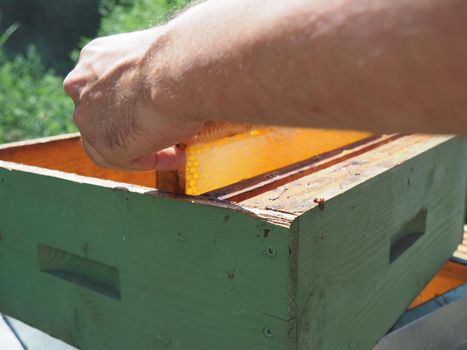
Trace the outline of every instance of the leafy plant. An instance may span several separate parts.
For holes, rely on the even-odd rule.
[[[5,30],[5,32],[0,35],[0,48],[3,48],[4,45],[12,34],[19,28],[19,24],[15,23],[13,24]],[[2,53],[3,55],[3,50]]]
[[[19,55],[12,59],[8,59],[2,46],[14,32],[15,27],[11,25],[0,37],[0,143],[14,141],[29,138],[52,135],[76,130],[72,121],[73,102],[65,94],[62,87],[62,78],[51,71],[46,69],[35,47],[30,45],[25,55]]]
[[[0,36],[0,143],[35,137],[52,135],[76,130],[71,118],[73,107],[73,102],[64,92],[62,86],[63,78],[51,70],[46,68],[35,46],[29,46],[25,54],[12,58],[8,58],[4,50],[4,45],[18,28],[16,24],[6,29]],[[100,0],[101,25],[99,32],[100,36],[143,29],[159,23],[190,2],[190,0]],[[84,38],[82,45],[89,40]],[[74,54],[75,61],[77,57],[77,50]]]
[[[103,15],[99,32],[101,36],[143,29],[153,26],[164,21],[175,12],[188,4],[191,0],[122,0],[118,1],[112,0],[104,0],[101,4],[100,10]]]
[[[191,2],[193,0],[100,0],[99,10],[101,17],[100,28],[98,32],[98,36],[104,36],[144,29],[151,27],[165,21],[171,16]],[[74,62],[78,61],[80,50],[92,39],[88,37],[82,37],[77,49],[73,50],[71,54],[71,58]]]

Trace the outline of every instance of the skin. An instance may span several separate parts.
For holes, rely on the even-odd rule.
[[[380,133],[410,132],[467,134],[467,0],[288,0],[209,0],[191,8],[162,26],[142,31],[96,39],[83,49],[78,64],[65,80],[64,88],[76,103],[74,118],[81,133],[84,147],[92,159],[100,166],[123,169],[174,169],[183,165],[184,155],[174,144],[189,141],[207,121],[223,121],[258,124],[367,130]]]

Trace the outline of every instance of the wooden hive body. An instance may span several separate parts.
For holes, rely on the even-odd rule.
[[[56,138],[23,144],[0,146],[0,293],[0,311],[22,320],[84,350],[207,349],[239,350],[371,349],[452,253],[461,240],[467,164],[467,143],[460,138],[413,135],[374,138],[365,143],[339,151],[200,197],[167,194],[154,189],[154,172],[132,174],[101,170],[82,158],[77,137]]]

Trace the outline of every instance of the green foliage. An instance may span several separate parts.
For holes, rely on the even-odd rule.
[[[0,37],[0,143],[75,131],[76,129],[72,121],[73,102],[64,92],[62,86],[62,77],[56,74],[45,66],[41,56],[35,46],[29,46],[25,53],[18,55],[13,58],[8,58],[5,52],[4,45],[10,36],[17,28],[11,25]],[[187,4],[191,0],[100,0],[100,13],[102,17],[99,36],[143,29],[166,20],[172,14]],[[86,6],[93,3],[98,0],[86,0]],[[10,7],[14,8],[15,2],[11,2]]]
[[[6,43],[10,36],[19,28],[19,24],[15,23],[8,27],[2,35],[0,35],[0,48],[3,48],[5,43]],[[0,54],[3,54],[3,50],[2,52]]]
[[[64,94],[62,86],[62,78],[45,68],[37,51],[34,46],[30,46],[25,55],[19,55],[12,59],[8,59],[1,45],[0,46],[0,143],[35,137],[52,135],[76,130],[71,117],[74,103]],[[11,28],[0,37],[0,44],[5,42],[12,31]]]
[[[191,2],[193,0],[100,0],[99,11],[102,16],[98,36],[104,36],[138,30],[145,29],[165,21],[171,16]],[[77,49],[71,51],[71,59],[76,63],[79,57],[80,49],[86,45],[91,39],[88,37],[82,37]]]
[[[114,0],[102,0],[101,5],[101,14],[103,15],[99,32],[99,35],[108,35],[148,28],[164,21],[175,12],[188,4],[191,0],[122,0],[118,1]]]

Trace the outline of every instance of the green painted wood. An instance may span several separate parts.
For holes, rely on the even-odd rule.
[[[462,235],[467,160],[466,143],[459,139],[452,139],[421,154],[326,201],[324,211],[317,207],[295,220],[292,228],[298,232],[297,281],[297,347],[301,350],[371,349],[377,341],[394,323],[417,294],[438,270],[455,249]]]
[[[288,347],[289,316],[288,229],[234,211],[164,198],[74,182],[48,176],[2,168],[0,172],[0,292],[0,310],[73,345],[85,350],[204,349],[284,349]],[[110,284],[119,291],[119,298],[112,297],[96,288],[89,287],[93,282]],[[75,280],[50,273],[54,268]],[[44,252],[42,247],[51,247],[56,250]],[[109,271],[114,276],[102,276],[103,271]],[[93,264],[98,264],[98,271],[92,271]],[[87,283],[78,283],[79,278]]]
[[[309,176],[315,187],[302,192],[300,183],[309,181],[306,177],[291,184],[307,205],[294,204],[287,215],[269,210],[270,221],[246,214],[247,208],[226,205],[222,208],[206,199],[209,205],[163,197],[131,188],[129,192],[114,187],[118,185],[21,166],[0,164],[0,214],[0,310],[84,350],[206,349],[299,350],[371,349],[454,250],[461,237],[467,158],[465,141],[454,140],[422,143],[399,159],[381,160],[382,151],[368,156],[375,161],[365,168],[365,156]],[[322,185],[330,193],[323,208],[315,205],[311,198],[318,196]],[[365,176],[347,176],[352,169],[365,170]],[[301,214],[289,228],[285,227],[295,214]]]

